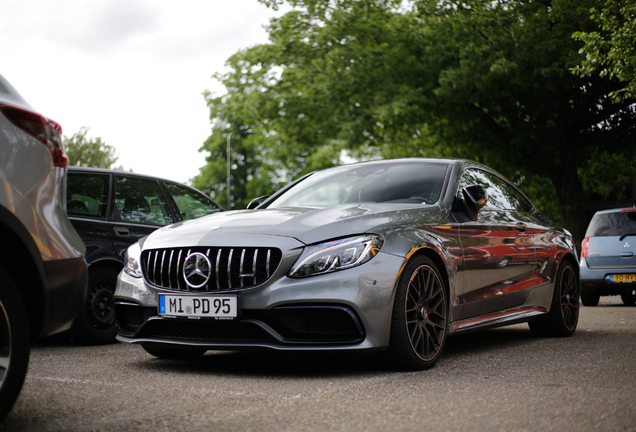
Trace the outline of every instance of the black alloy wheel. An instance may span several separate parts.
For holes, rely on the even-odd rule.
[[[25,379],[29,362],[30,346],[29,324],[26,311],[15,284],[10,276],[4,269],[0,267],[0,422],[4,419],[13,406],[19,395]]]
[[[114,294],[118,272],[112,268],[102,267],[90,270],[86,296],[83,305],[72,327],[72,332],[74,340],[79,343],[89,345],[97,345],[114,343],[118,328],[114,307]]]
[[[404,270],[397,288],[393,311],[390,346],[388,352],[389,357],[400,369],[409,370],[422,370],[430,368],[436,363],[442,352],[445,344],[447,332],[446,328],[448,311],[446,290],[439,271],[435,265],[428,257],[418,256],[411,261]]]
[[[553,294],[553,298],[550,311],[545,319],[538,321],[529,322],[529,326],[534,335],[547,337],[567,337],[572,335],[575,331],[578,323],[579,313],[579,297],[580,293],[579,286],[579,276],[577,271],[569,261],[565,260],[562,264],[558,271]]]

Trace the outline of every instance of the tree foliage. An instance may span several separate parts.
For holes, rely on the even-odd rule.
[[[75,166],[111,169],[118,159],[115,148],[105,143],[100,137],[92,138],[87,137],[89,131],[89,127],[82,127],[79,131],[70,137],[64,136],[63,141],[65,152],[69,160],[69,166]]]
[[[426,156],[467,158],[487,163],[521,185],[548,214],[555,207],[566,226],[580,238],[586,226],[584,185],[598,189],[607,188],[606,179],[589,174],[591,169],[608,168],[603,161],[622,160],[626,172],[633,168],[633,154],[636,143],[633,100],[616,100],[609,96],[620,88],[620,82],[594,73],[580,77],[570,72],[583,61],[582,42],[571,37],[574,32],[591,32],[599,28],[588,12],[600,1],[454,0],[288,0],[292,10],[269,23],[270,43],[243,50],[228,59],[229,73],[216,76],[226,85],[227,95],[207,98],[216,127],[203,149],[212,152],[211,142],[218,142],[217,154],[210,156],[208,166],[224,160],[223,135],[243,127],[260,133],[243,139],[253,153],[244,152],[237,161],[251,167],[247,178],[258,179],[264,190],[308,170],[338,163],[342,150],[356,158]],[[205,179],[214,188],[221,178],[201,175],[195,182]],[[261,0],[270,7],[278,7],[283,0]]]
[[[599,25],[600,29],[596,31],[584,32],[576,32],[575,37],[585,43],[581,51],[587,56],[580,66],[575,69],[577,73],[583,76],[600,71],[600,75],[618,79],[626,85],[611,94],[617,101],[626,98],[636,98],[636,0],[609,0],[599,9],[591,8],[591,18]]]

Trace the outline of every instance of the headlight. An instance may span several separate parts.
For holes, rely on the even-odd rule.
[[[140,278],[143,276],[140,264],[141,248],[139,243],[135,243],[127,249],[125,260],[125,264],[124,271],[129,275],[136,278]]]
[[[368,261],[378,253],[383,243],[382,237],[376,235],[364,235],[335,240],[306,247],[289,273],[289,277],[299,277],[316,275],[345,269],[360,265]]]

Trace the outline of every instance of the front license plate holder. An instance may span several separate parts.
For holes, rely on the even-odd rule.
[[[610,280],[614,283],[629,283],[636,282],[636,274],[614,274],[610,276]]]
[[[235,319],[239,316],[237,295],[183,295],[159,294],[158,315],[167,318],[177,318],[200,319],[210,318],[220,320],[231,320]]]

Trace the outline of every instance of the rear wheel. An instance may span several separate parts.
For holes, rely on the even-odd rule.
[[[151,344],[142,344],[142,348],[148,353],[156,357],[163,359],[190,360],[198,358],[202,356],[208,350],[202,349],[182,349],[168,348],[155,345]]]
[[[593,307],[598,305],[600,299],[600,295],[594,293],[582,292],[581,295],[581,301],[584,306],[586,306]]]
[[[394,303],[391,328],[390,346],[388,352],[390,359],[398,368],[406,370],[422,370],[430,368],[435,364],[442,353],[446,338],[446,329],[448,308],[445,287],[439,271],[433,262],[428,257],[418,256],[407,265],[402,275],[398,285]]]
[[[114,307],[114,294],[118,272],[108,267],[99,267],[90,272],[85,300],[72,327],[72,334],[75,341],[82,344],[95,345],[114,343],[118,330]]]
[[[27,315],[15,283],[4,269],[0,268],[0,421],[6,417],[17,399],[22,388],[27,372],[30,348],[30,339]]]
[[[625,294],[621,294],[621,298],[624,304],[627,305],[635,305],[636,303],[636,295],[627,293],[623,293]]]
[[[564,337],[571,336],[575,331],[578,323],[579,313],[579,275],[575,268],[570,262],[566,260],[561,265],[558,271],[554,289],[552,302],[550,311],[545,319],[538,321],[529,322],[530,329],[536,336],[555,337]]]

